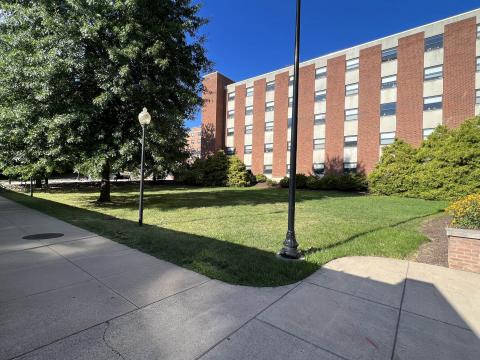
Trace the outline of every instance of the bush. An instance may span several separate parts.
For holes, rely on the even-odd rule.
[[[338,176],[336,185],[336,189],[342,191],[365,191],[368,187],[366,177],[361,174],[351,173],[347,173],[349,174],[345,174]]]
[[[322,189],[322,181],[319,177],[311,175],[312,176],[308,176],[306,183],[306,188],[312,190],[318,190]]]
[[[263,183],[267,181],[267,179],[268,179],[266,175],[262,174],[259,174],[255,176],[257,184],[258,183]]]
[[[284,188],[288,188],[289,186],[289,179],[286,175],[285,177],[281,179],[279,183],[280,187]]]
[[[304,174],[296,174],[296,188],[299,189],[305,189],[307,184],[307,179],[308,177]]]
[[[480,229],[480,194],[476,194],[474,195],[469,195],[458,200],[454,202],[447,208],[447,212],[452,216],[452,221],[451,226],[459,228],[470,229]]]
[[[228,158],[227,182],[227,186],[234,187],[245,187],[250,185],[250,178],[245,166],[241,160],[237,156],[233,155]]]
[[[396,140],[393,145],[386,147],[380,161],[375,169],[369,176],[370,189],[373,193],[391,195],[391,194],[428,199],[453,199],[480,191],[480,139],[480,116],[464,122],[459,128],[450,130],[443,126],[439,126],[421,145],[419,149],[415,149],[402,141]]]
[[[237,156],[227,157],[223,151],[218,152],[203,159],[198,158],[191,164],[178,171],[175,175],[178,181],[187,185],[206,186],[249,186],[252,182],[251,174],[246,170],[245,166]]]
[[[273,187],[278,185],[278,182],[274,181],[276,180],[268,179],[267,177],[266,183],[268,186]]]

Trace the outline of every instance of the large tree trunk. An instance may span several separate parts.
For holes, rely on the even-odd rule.
[[[36,178],[35,181],[35,188],[41,188],[42,186],[42,179],[40,178]]]
[[[110,194],[110,164],[108,159],[107,159],[104,164],[102,170],[102,175],[101,173],[102,178],[100,186],[100,195],[97,201],[100,202],[109,202],[111,201]]]
[[[48,189],[49,183],[48,181],[49,181],[48,177],[45,177],[44,181],[45,183],[46,189],[47,187]]]

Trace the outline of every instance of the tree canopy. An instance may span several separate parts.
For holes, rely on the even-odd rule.
[[[0,1],[0,168],[4,173],[24,176],[33,176],[69,168],[86,168],[102,174],[103,183],[107,182],[112,171],[136,169],[139,161],[141,129],[136,116],[146,106],[153,117],[148,129],[146,145],[147,169],[161,173],[171,171],[180,162],[187,158],[185,119],[192,118],[201,103],[201,76],[210,66],[199,31],[206,21],[198,15],[199,7],[188,0],[125,0],[121,1],[99,0],[36,0]],[[100,200],[109,200],[109,188],[102,187]]]

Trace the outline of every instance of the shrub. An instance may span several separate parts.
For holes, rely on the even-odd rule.
[[[307,176],[304,174],[296,174],[296,188],[299,189],[305,189],[307,184]]]
[[[474,195],[469,195],[458,200],[454,202],[447,208],[447,212],[452,215],[452,222],[451,224],[453,227],[469,229],[480,229],[480,194],[476,194]]]
[[[266,183],[268,186],[273,187],[278,185],[278,182],[274,181],[276,180],[268,179],[267,177]]]
[[[227,182],[227,186],[239,187],[243,187],[251,185],[251,180],[245,166],[241,160],[237,156],[233,155],[228,158]]]
[[[225,186],[227,182],[228,158],[224,152],[221,150],[214,154],[207,157],[204,161],[204,165],[203,186]]]
[[[297,174],[296,177],[296,188],[299,189],[305,189],[307,185],[307,176],[303,174]],[[283,188],[288,188],[289,186],[289,177],[286,176],[280,180],[280,186]]]
[[[325,175],[321,178],[320,189],[325,190],[337,190],[338,188],[338,180],[339,176],[337,175],[332,174],[328,174],[326,175]]]
[[[322,181],[319,177],[311,175],[312,176],[308,176],[306,183],[306,185],[307,189],[314,190],[318,190],[322,189]]]
[[[351,173],[347,173],[349,174],[345,174],[338,176],[336,185],[336,189],[342,191],[363,191],[367,190],[368,186],[367,185],[367,181],[365,176],[361,174]]]
[[[391,195],[392,194],[429,199],[453,199],[480,191],[480,139],[480,116],[466,121],[459,128],[449,130],[444,126],[440,126],[423,142],[418,150],[401,141],[397,140],[391,145],[385,148],[381,159],[374,171],[368,176],[371,193]]]
[[[258,174],[254,177],[256,178],[256,182],[258,183],[262,183],[266,182],[268,178],[267,177],[266,175],[262,174]]]
[[[280,185],[280,187],[284,188],[288,188],[289,186],[289,179],[286,175],[285,177],[281,179],[279,183]]]

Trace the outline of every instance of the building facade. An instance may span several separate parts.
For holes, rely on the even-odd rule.
[[[326,172],[371,171],[380,158],[382,148],[399,138],[417,147],[440,123],[452,128],[480,112],[480,9],[476,10],[304,62],[300,64],[299,82],[297,173],[320,174]],[[205,103],[202,113],[202,126],[209,128],[214,139],[212,147],[237,155],[254,174],[262,173],[274,178],[280,178],[288,174],[293,85],[293,66],[234,83],[218,71],[204,77]]]
[[[202,131],[201,127],[192,127],[189,131],[187,141],[188,145],[188,149],[191,153],[192,160],[193,159],[201,156],[201,149]]]

